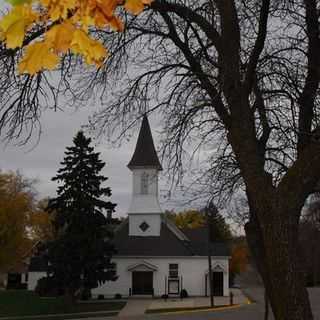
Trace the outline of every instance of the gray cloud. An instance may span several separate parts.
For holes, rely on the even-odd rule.
[[[38,180],[36,187],[39,193],[39,197],[55,196],[56,192],[57,184],[50,180],[56,173],[64,156],[65,147],[72,145],[72,140],[77,131],[81,129],[81,126],[86,124],[89,117],[98,106],[93,108],[81,108],[76,111],[70,108],[67,110],[54,112],[53,110],[48,110],[43,113],[41,120],[41,135],[39,143],[36,145],[31,143],[23,147],[16,146],[12,143],[8,145],[0,142],[0,170],[7,171],[7,170],[20,171],[26,176],[30,178],[34,178]],[[126,166],[132,156],[138,133],[138,127],[130,141],[124,142],[117,148],[109,146],[106,139],[100,139],[97,147],[97,151],[101,152],[101,157],[107,164],[102,173],[110,179],[106,182],[112,189],[112,201],[118,203],[117,212],[120,215],[124,215],[128,208],[131,196],[131,173]],[[170,201],[164,197],[160,197],[160,201],[164,209],[179,208],[179,200],[172,198]],[[159,128],[159,121],[158,117],[151,117],[151,122],[153,134],[156,144],[160,141],[157,133]],[[165,195],[168,187],[165,175],[163,172],[160,181],[160,194]],[[0,0],[0,14],[9,6],[2,0]]]
[[[28,177],[35,178],[39,181],[36,186],[40,197],[55,196],[57,184],[50,180],[56,173],[64,156],[66,146],[72,145],[72,140],[77,131],[81,129],[81,125],[86,124],[87,119],[91,112],[87,109],[83,109],[76,112],[60,112],[46,111],[41,119],[42,131],[39,143],[30,150],[31,144],[21,147],[15,146],[12,144],[6,145],[0,144],[0,169],[5,171],[8,170],[19,170]],[[118,203],[117,209],[118,213],[122,215],[126,212],[131,196],[131,180],[130,171],[125,167],[128,161],[134,146],[134,141],[124,144],[121,148],[111,149],[102,143],[95,149],[101,153],[101,157],[107,164],[102,173],[110,178],[106,184],[110,186],[113,192],[112,201]]]
[[[56,173],[64,156],[65,148],[72,145],[72,140],[78,130],[87,123],[88,118],[91,114],[92,110],[84,108],[75,112],[71,111],[60,111],[54,112],[50,110],[44,111],[41,121],[42,132],[39,143],[36,145],[29,144],[25,146],[19,147],[12,144],[8,145],[0,144],[0,169],[5,171],[10,170],[19,170],[26,176],[30,178],[34,178],[38,180],[36,187],[39,193],[39,197],[56,196],[57,183],[50,180]],[[138,127],[130,141],[123,142],[120,147],[116,148],[108,145],[107,140],[102,137],[96,151],[101,152],[101,159],[107,163],[102,173],[109,178],[105,185],[111,186],[112,192],[111,201],[117,203],[117,215],[125,215],[129,206],[131,197],[131,173],[126,166],[130,159],[133,153],[138,133]],[[162,197],[160,200],[164,209],[173,207],[172,203]],[[165,184],[166,180],[164,176],[160,180],[160,186],[161,194],[165,194],[164,190],[168,187]],[[157,130],[153,130],[153,134],[156,142],[158,139]]]

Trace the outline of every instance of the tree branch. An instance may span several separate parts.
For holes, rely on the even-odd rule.
[[[250,56],[245,77],[244,87],[247,94],[250,94],[252,88],[255,75],[255,71],[261,53],[264,47],[266,37],[267,33],[267,28],[269,13],[270,4],[270,0],[263,0],[262,3],[260,13],[259,22],[258,35],[253,49]]]
[[[183,19],[188,20],[193,23],[197,24],[211,41],[212,41],[216,48],[218,52],[221,51],[221,37],[217,31],[211,23],[207,21],[204,17],[198,14],[192,9],[177,3],[170,3],[164,0],[155,0],[151,6],[152,9],[161,13],[167,13],[171,12],[176,14]]]
[[[214,86],[210,82],[208,78],[203,71],[201,65],[195,59],[186,43],[183,42],[178,35],[173,22],[168,14],[164,12],[160,12],[160,13],[167,25],[169,29],[169,36],[176,46],[180,48],[186,59],[190,65],[191,69],[195,76],[197,76],[202,86],[207,92],[210,96],[214,105],[216,111],[220,118],[227,127],[231,126],[230,125],[230,117],[221,100],[218,92]]]
[[[320,76],[319,68],[320,62],[319,50],[320,50],[319,28],[317,4],[315,0],[304,0],[306,12],[305,19],[307,28],[306,29],[308,40],[308,49],[307,56],[308,58],[307,75],[303,91],[298,101],[300,106],[299,111],[299,122],[298,145],[298,156],[300,156],[303,150],[310,141],[310,135],[312,128],[312,121],[314,114],[314,103],[319,84]]]

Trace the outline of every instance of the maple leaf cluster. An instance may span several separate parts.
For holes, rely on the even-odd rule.
[[[97,40],[92,37],[89,32],[91,28],[99,29],[110,28],[115,31],[122,31],[124,28],[123,23],[120,18],[116,15],[116,9],[121,6],[128,12],[135,15],[139,14],[143,10],[146,5],[150,5],[153,0],[9,0],[13,7],[0,21],[0,40],[3,41],[8,49],[23,48],[24,54],[18,65],[18,69],[20,73],[26,73],[32,75],[42,70],[52,70],[56,68],[60,60],[61,56],[69,51],[74,54],[78,54],[83,57],[87,64],[93,64],[99,67],[108,55],[107,49]],[[38,37],[29,43],[26,39],[29,32],[35,29],[35,25],[43,31]]]

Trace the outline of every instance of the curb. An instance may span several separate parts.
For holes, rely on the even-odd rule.
[[[250,295],[244,287],[242,290],[242,292],[247,299],[247,304],[257,303],[256,302],[258,301],[254,299],[251,295],[251,293]]]
[[[147,312],[145,313],[149,315],[156,314],[166,315],[175,314],[184,314],[188,313],[205,312],[212,312],[219,311],[230,310],[239,308],[246,305],[242,304],[235,304],[231,306],[223,306],[219,307],[219,306],[212,308],[211,307],[205,308],[207,307],[201,308],[190,308],[190,310],[186,309],[182,310],[170,311],[168,310],[161,312],[161,309],[156,309],[158,310],[154,312]],[[151,311],[153,309],[149,310]]]

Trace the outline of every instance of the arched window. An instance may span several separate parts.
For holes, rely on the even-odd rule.
[[[141,194],[148,194],[149,174],[148,174],[144,172],[143,171],[141,178]]]

